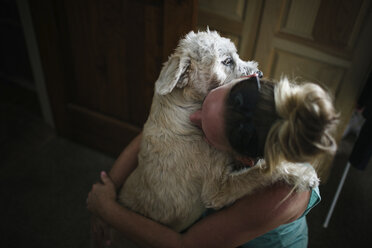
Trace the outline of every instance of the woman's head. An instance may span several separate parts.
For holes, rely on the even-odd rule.
[[[247,140],[247,132],[242,133],[242,131],[246,131],[248,129],[238,129],[236,127],[247,123],[247,114],[249,114],[253,111],[260,96],[259,88],[260,86],[258,78],[254,77],[250,77],[236,80],[228,84],[215,89],[208,94],[203,103],[202,108],[191,115],[190,118],[191,122],[197,125],[203,130],[206,140],[215,147],[220,150],[233,152],[245,156],[256,157],[258,154],[253,153],[253,149],[257,150],[255,146],[251,149],[248,149],[248,147],[234,138],[237,135]],[[239,103],[241,109],[238,109],[237,103]],[[273,101],[273,96],[268,97]],[[253,141],[256,137],[251,137]],[[229,142],[232,140],[236,142]]]
[[[190,116],[191,121],[202,128],[207,140],[218,149],[233,152],[239,156],[257,158],[264,158],[269,169],[282,159],[293,162],[310,162],[318,155],[328,152],[334,152],[337,146],[331,134],[337,122],[338,116],[335,112],[330,96],[320,86],[310,83],[299,85],[290,83],[287,79],[282,79],[279,83],[263,80],[259,83],[256,77],[239,80],[211,91],[204,101],[202,109]]]
[[[230,144],[234,151],[235,151],[242,156],[255,158],[264,157],[264,152],[266,137],[273,123],[278,119],[278,115],[276,114],[274,98],[274,84],[271,82],[263,80],[260,81],[257,77],[251,77],[236,84],[232,87],[226,99],[225,104],[226,105],[224,114],[225,124],[225,132],[228,138]]]

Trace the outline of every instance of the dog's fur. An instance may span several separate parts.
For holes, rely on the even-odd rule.
[[[262,175],[263,162],[254,167],[233,173],[232,166],[234,162],[230,156],[216,150],[204,141],[200,130],[191,124],[189,120],[190,114],[199,109],[204,98],[210,90],[242,76],[249,75],[258,70],[256,62],[245,62],[240,59],[232,42],[228,39],[219,36],[217,32],[208,30],[205,32],[190,32],[179,44],[174,53],[164,65],[158,79],[155,84],[155,91],[150,114],[143,130],[138,166],[127,180],[119,194],[119,201],[125,206],[141,214],[166,225],[177,231],[181,231],[190,225],[200,217],[206,207],[220,208],[229,204],[258,188],[279,180],[283,180],[304,190],[317,185],[318,179],[314,170],[310,167],[297,164],[282,164],[270,174]],[[232,59],[233,63],[229,64],[227,59]]]

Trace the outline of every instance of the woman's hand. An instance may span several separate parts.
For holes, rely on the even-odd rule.
[[[106,210],[109,205],[110,202],[115,202],[116,200],[116,191],[115,186],[111,179],[110,178],[106,173],[107,172],[101,172],[101,177],[102,183],[97,183],[92,186],[92,190],[89,192],[87,200],[87,207],[89,211],[98,216],[101,216]]]
[[[93,215],[91,219],[91,226],[92,244],[92,248],[100,248],[109,246],[111,245],[110,226],[98,217]]]

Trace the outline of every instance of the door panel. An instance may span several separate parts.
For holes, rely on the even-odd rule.
[[[301,75],[301,80],[312,82],[317,82],[321,78],[327,83],[326,87],[332,90],[335,95],[337,93],[341,82],[345,74],[345,68],[325,62],[320,60],[302,56],[294,53],[278,49],[274,51],[274,56],[270,71],[268,71],[269,75],[272,75],[272,77],[278,79],[285,75],[295,79],[299,75]],[[285,74],[282,72],[291,72],[291,74]],[[321,81],[317,83],[322,84]]]
[[[90,1],[78,0],[50,1],[49,0],[30,1],[30,8],[38,40],[48,92],[52,107],[57,130],[59,134],[112,154],[117,155],[134,136],[139,133],[147,117],[151,104],[154,84],[159,74],[163,62],[165,62],[180,38],[195,27],[196,19],[196,1],[158,0],[146,0],[140,1],[126,0],[122,1],[116,0],[110,1],[96,0]]]
[[[303,0],[289,1],[291,0],[282,1],[266,0],[264,6],[257,46],[254,57],[259,63],[266,76],[279,79],[282,74],[303,81],[309,80],[325,86],[331,90],[335,95],[337,107],[346,116],[344,120],[348,119],[357,97],[364,83],[371,64],[371,55],[360,57],[356,56],[360,49],[369,50],[366,41],[372,37],[367,30],[371,28],[370,23],[370,12],[366,11],[371,7],[369,1],[357,1],[349,6],[351,1],[312,1],[313,5],[309,5],[309,1]],[[342,98],[344,86],[353,83],[354,89],[348,92],[349,97]],[[359,66],[357,74],[353,69]]]
[[[335,98],[336,107],[341,115],[341,121],[336,136],[339,141],[355,106],[357,99],[371,69],[372,55],[368,42],[372,42],[372,36],[370,31],[372,27],[371,22],[370,1],[352,1],[319,0],[315,1],[297,0],[285,0],[281,1],[271,0],[266,0],[263,6],[261,24],[254,57],[260,64],[265,76],[277,80],[284,75],[299,82],[308,81],[318,83],[331,91]],[[332,158],[326,158],[323,164],[319,167],[318,172],[324,182],[328,177]],[[361,55],[363,49],[365,54]]]

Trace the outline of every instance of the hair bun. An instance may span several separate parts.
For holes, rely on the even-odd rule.
[[[307,83],[300,85],[296,85],[289,82],[286,77],[280,81],[275,90],[275,100],[277,113],[282,119],[281,124],[277,125],[280,148],[287,160],[298,162],[311,159],[316,155],[325,152],[334,153],[337,147],[334,139],[331,135],[335,128],[338,118],[334,108],[330,95],[318,85],[313,83]]]

